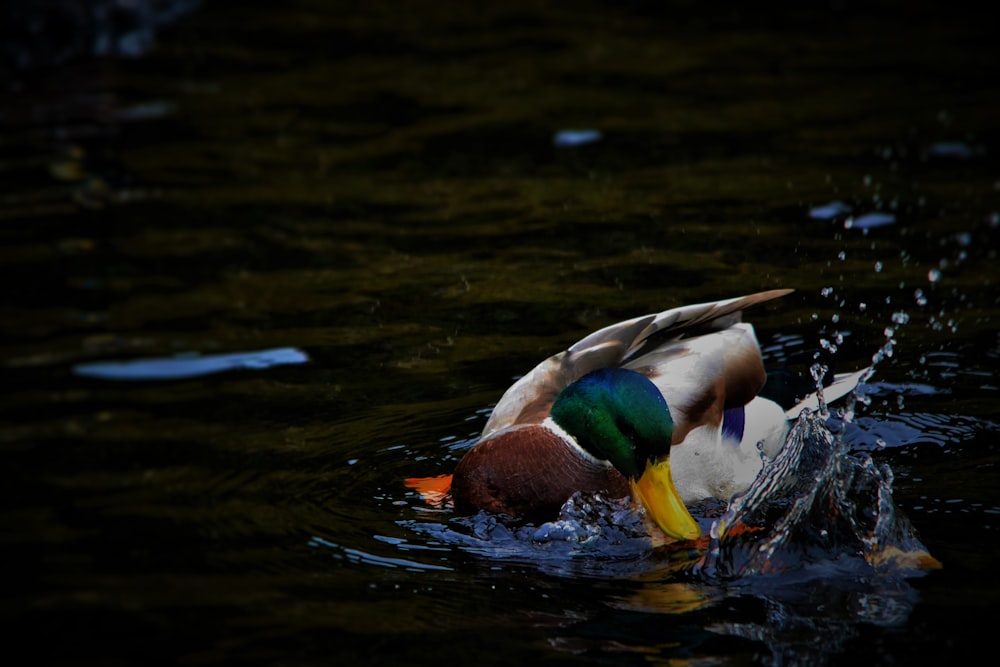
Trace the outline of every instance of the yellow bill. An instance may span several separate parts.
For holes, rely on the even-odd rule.
[[[676,539],[688,540],[697,538],[701,535],[700,528],[680,498],[672,479],[669,464],[669,458],[660,461],[648,463],[640,479],[631,483],[633,494],[645,507],[647,512],[665,534]]]

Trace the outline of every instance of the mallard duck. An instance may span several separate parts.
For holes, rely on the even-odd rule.
[[[412,479],[409,486],[440,494],[449,491],[457,514],[471,514],[481,510],[532,521],[556,519],[561,507],[576,491],[603,492],[614,499],[631,495],[665,534],[675,540],[696,539],[701,530],[685,505],[710,497],[726,499],[747,488],[762,468],[761,451],[772,458],[781,448],[791,421],[805,408],[819,404],[815,393],[789,409],[760,394],[767,378],[753,326],[742,321],[742,311],[793,292],[783,288],[715,302],[680,307],[614,324],[595,332],[538,365],[505,392],[493,410],[477,443],[465,453],[452,475],[431,484]],[[830,401],[854,388],[864,371],[839,377],[823,394]]]

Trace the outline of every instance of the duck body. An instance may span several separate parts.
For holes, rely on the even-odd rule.
[[[450,491],[456,513],[469,514],[481,510],[533,521],[552,520],[574,492],[603,492],[613,499],[633,495],[668,537],[691,540],[701,532],[684,506],[708,497],[726,499],[747,488],[763,467],[761,453],[773,457],[782,447],[792,418],[818,400],[812,395],[789,409],[760,394],[767,378],[753,326],[742,321],[742,311],[788,294],[793,290],[773,290],[736,298],[676,308],[617,323],[590,334],[566,350],[547,359],[512,385],[495,406],[478,442],[463,456],[452,476]],[[840,377],[832,399],[853,389],[861,373]]]

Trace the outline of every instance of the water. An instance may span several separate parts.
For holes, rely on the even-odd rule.
[[[987,15],[946,16],[940,8],[875,6],[751,13],[738,6],[510,4],[484,10],[446,3],[418,10],[384,2],[363,8],[302,0],[280,10],[225,3],[185,3],[121,34],[111,59],[8,37],[3,51],[25,56],[5,72],[0,109],[0,261],[8,278],[2,285],[0,441],[6,462],[0,531],[12,576],[1,609],[10,636],[37,659],[111,664],[143,662],[311,664],[550,661],[625,664],[680,660],[735,664],[883,664],[967,661],[990,646],[997,588],[998,279],[997,52]],[[601,326],[645,312],[777,287],[798,291],[752,316],[769,365],[808,374],[815,363],[838,373],[876,365],[853,406],[831,403],[832,432],[814,429],[797,442],[827,442],[839,455],[819,498],[838,497],[862,510],[851,525],[805,505],[783,543],[770,543],[778,571],[761,572],[753,531],[720,545],[680,550],[651,546],[629,509],[581,497],[557,524],[526,534],[485,517],[463,520],[422,501],[402,480],[450,473],[505,388],[542,359]],[[698,506],[699,521],[779,521],[809,489],[788,486],[788,503]],[[873,540],[925,550],[941,569],[871,558]],[[121,368],[160,373],[123,380],[107,374]],[[839,547],[802,535],[820,525]]]

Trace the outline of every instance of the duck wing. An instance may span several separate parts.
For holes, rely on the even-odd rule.
[[[496,405],[483,431],[483,438],[499,430],[514,426],[541,423],[547,417],[555,399],[564,388],[587,373],[600,368],[624,366],[636,368],[660,369],[651,355],[658,354],[664,359],[684,354],[684,348],[673,345],[678,341],[728,329],[740,321],[743,310],[788,294],[794,290],[783,289],[757,293],[731,299],[679,307],[613,324],[588,335],[567,349],[545,360],[508,389]],[[737,355],[726,352],[724,356],[739,359],[747,355],[742,344]],[[758,363],[761,356],[754,337],[753,345]]]

